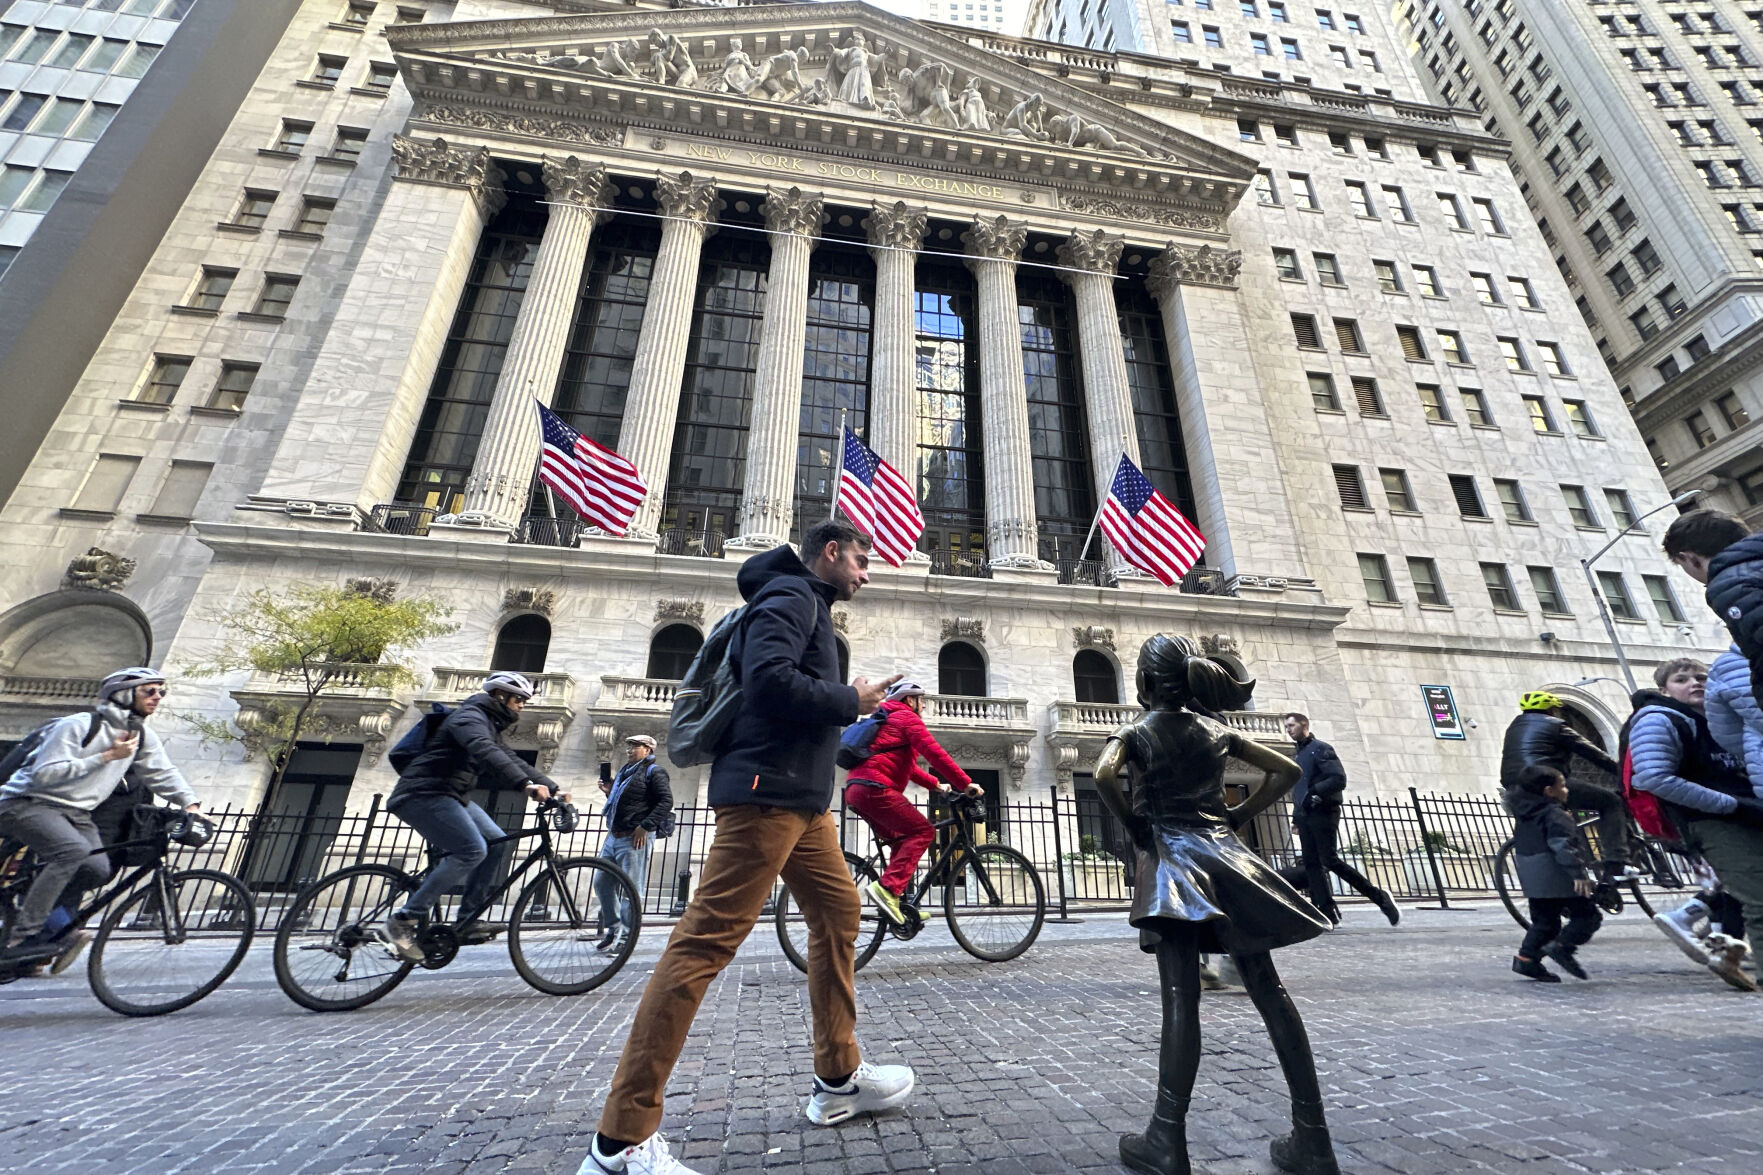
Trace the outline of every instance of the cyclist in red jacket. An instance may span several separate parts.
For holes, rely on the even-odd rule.
[[[869,894],[883,914],[899,926],[907,921],[899,900],[910,885],[922,855],[934,840],[934,828],[915,803],[904,797],[909,781],[931,790],[947,792],[956,786],[977,797],[984,793],[934,739],[920,716],[924,687],[905,679],[891,686],[878,710],[884,715],[883,724],[875,734],[870,757],[848,774],[844,803],[869,823],[879,841],[890,849],[889,864],[879,880],[868,887]],[[926,758],[935,774],[917,767],[919,756]]]

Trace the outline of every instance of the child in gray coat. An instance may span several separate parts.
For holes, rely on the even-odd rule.
[[[1591,850],[1567,807],[1567,785],[1560,771],[1534,764],[1520,771],[1507,795],[1508,806],[1517,819],[1514,859],[1521,887],[1529,906],[1530,928],[1511,967],[1515,973],[1543,982],[1558,983],[1561,979],[1541,963],[1545,955],[1580,980],[1588,977],[1576,957],[1577,949],[1591,939],[1603,920],[1591,897],[1596,883]]]

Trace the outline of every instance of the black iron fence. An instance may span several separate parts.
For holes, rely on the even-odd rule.
[[[1408,799],[1351,799],[1344,804],[1338,844],[1341,857],[1398,899],[1449,904],[1453,897],[1492,894],[1495,859],[1513,824],[1497,797],[1424,794],[1410,788]],[[219,868],[240,876],[257,896],[262,924],[272,928],[301,886],[349,863],[380,862],[412,873],[429,863],[424,841],[413,829],[384,812],[376,795],[368,812],[344,816],[264,815],[229,808],[210,813],[218,833],[201,849],[177,849],[177,866]],[[1042,874],[1051,908],[1063,916],[1075,909],[1125,909],[1131,903],[1130,840],[1092,792],[999,804],[977,835],[1023,851]],[[715,817],[708,807],[676,808],[676,831],[652,849],[644,897],[646,917],[664,918],[681,912],[713,838]],[[1276,868],[1297,867],[1301,854],[1291,830],[1289,806],[1282,800],[1243,830],[1245,840]],[[578,831],[553,838],[564,856],[596,853],[604,834],[597,815],[585,815]],[[835,810],[846,850],[869,857],[876,851],[871,830],[854,812]],[[531,837],[512,844],[507,869],[523,860],[537,840]]]

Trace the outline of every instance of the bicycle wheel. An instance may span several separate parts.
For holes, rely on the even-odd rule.
[[[1494,870],[1494,882],[1496,890],[1506,910],[1522,929],[1529,929],[1530,923],[1526,912],[1519,905],[1522,895],[1514,864],[1515,840],[1508,840],[1500,846],[1496,856]]]
[[[965,951],[985,961],[1005,961],[1021,955],[1036,940],[1044,921],[1046,902],[1043,883],[1035,868],[1022,853],[1003,845],[989,844],[974,847],[962,857],[944,890],[945,917],[957,942]]]
[[[94,994],[104,1005],[121,1014],[139,1017],[161,1015],[189,1006],[215,990],[241,964],[254,935],[257,913],[249,891],[239,880],[226,873],[209,870],[170,871],[162,869],[118,903],[103,920],[91,947],[87,972]]]
[[[510,914],[508,942],[513,967],[530,986],[552,995],[578,995],[594,989],[614,976],[632,954],[641,929],[642,899],[630,877],[611,863],[595,857],[580,857],[557,861],[554,868],[548,866],[523,888]],[[607,899],[619,905],[630,903],[634,926],[604,953],[595,947],[601,935],[597,920],[602,889]]]
[[[306,886],[286,910],[275,940],[273,962],[277,983],[294,1002],[315,1012],[346,1011],[363,1007],[386,994],[407,976],[416,963],[401,958],[391,947],[382,927],[390,911],[401,907],[414,886],[412,877],[383,864],[363,864],[340,869]]]
[[[861,901],[859,926],[855,946],[854,970],[861,970],[874,956],[886,935],[887,924],[863,895],[869,884],[877,879],[878,875],[872,865],[862,857],[846,852],[844,856]],[[795,968],[803,973],[807,971],[808,927],[788,888],[783,886],[776,901],[775,922],[779,942],[784,954]]]

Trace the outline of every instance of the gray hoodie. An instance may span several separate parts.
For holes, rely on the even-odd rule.
[[[140,743],[134,758],[105,761],[101,755],[110,748],[117,736],[129,730],[129,714],[106,702],[95,708],[102,721],[91,741],[82,742],[92,720],[88,711],[55,720],[30,758],[0,788],[0,800],[30,798],[89,812],[112,794],[132,766],[138,779],[156,794],[184,807],[197,802],[197,795],[169,759],[155,731],[140,725]]]

